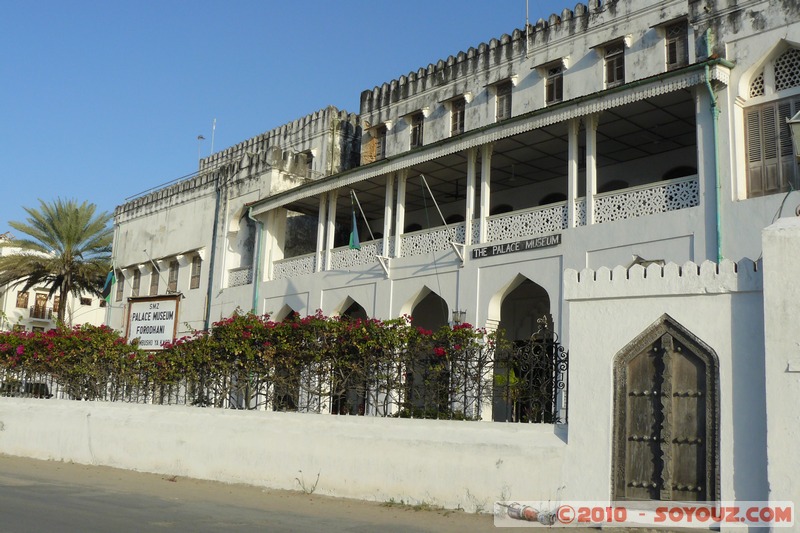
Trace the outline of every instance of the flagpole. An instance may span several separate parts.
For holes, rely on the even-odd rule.
[[[372,240],[375,240],[374,234],[371,230],[369,223],[365,215],[362,207],[355,191],[351,189],[351,203],[353,198],[355,199],[355,202],[358,207],[367,228],[370,234]]]
[[[444,225],[449,226],[439,207],[438,203],[433,195],[431,190],[428,184],[426,179],[423,174],[419,174],[439,214],[441,218]]]

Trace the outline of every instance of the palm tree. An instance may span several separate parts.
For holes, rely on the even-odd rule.
[[[10,226],[28,237],[2,242],[0,246],[17,248],[15,253],[0,257],[0,285],[11,284],[23,284],[22,290],[26,291],[38,284],[49,288],[49,298],[58,292],[60,304],[57,310],[59,324],[64,322],[68,294],[78,297],[82,294],[101,295],[105,277],[110,269],[111,246],[113,230],[109,225],[112,215],[105,212],[96,214],[96,205],[85,202],[80,204],[75,200],[57,200],[48,204],[40,199],[40,208],[24,208],[28,215],[27,223],[9,222]]]

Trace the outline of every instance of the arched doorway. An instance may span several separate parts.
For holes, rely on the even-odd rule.
[[[345,345],[340,347],[339,356],[331,366],[331,414],[349,415],[365,415],[367,407],[367,394],[368,388],[366,371],[368,366],[363,360],[359,360],[359,353],[353,346]],[[344,304],[348,306],[340,315],[342,321],[351,321],[366,320],[368,316],[365,308],[352,299],[348,297]]]
[[[667,315],[663,316],[617,354],[614,364],[614,429],[612,479],[612,500],[719,501],[719,449],[718,432],[719,422],[718,359],[713,350]]]
[[[556,347],[552,334],[552,319],[550,315],[550,299],[546,289],[520,274],[507,288],[500,307],[499,329],[508,343],[506,349],[497,353],[494,371],[493,419],[497,421],[518,422],[542,422],[551,423],[556,421],[556,400],[558,392],[558,374],[555,361]]]

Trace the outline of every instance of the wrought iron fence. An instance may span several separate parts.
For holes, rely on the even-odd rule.
[[[261,371],[236,371],[237,365],[216,367],[211,365],[186,373],[179,378],[132,372],[110,362],[104,367],[99,364],[88,373],[55,375],[32,372],[21,366],[0,371],[0,396],[190,405],[199,407],[325,413],[343,415],[460,420],[489,420],[523,423],[566,423],[568,354],[543,319],[539,329],[529,341],[466,349],[445,349],[426,344],[410,347],[391,356],[378,358],[365,354],[343,352],[339,357],[321,362],[299,363],[278,360]]]

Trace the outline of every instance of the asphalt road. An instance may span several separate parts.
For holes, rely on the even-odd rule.
[[[325,497],[288,491],[280,491],[119,470],[110,468],[0,456],[0,533],[45,532],[111,532],[115,533],[161,531],[217,532],[226,531],[311,532],[478,532],[495,530],[490,515],[476,515],[455,511],[421,510],[403,506]]]

